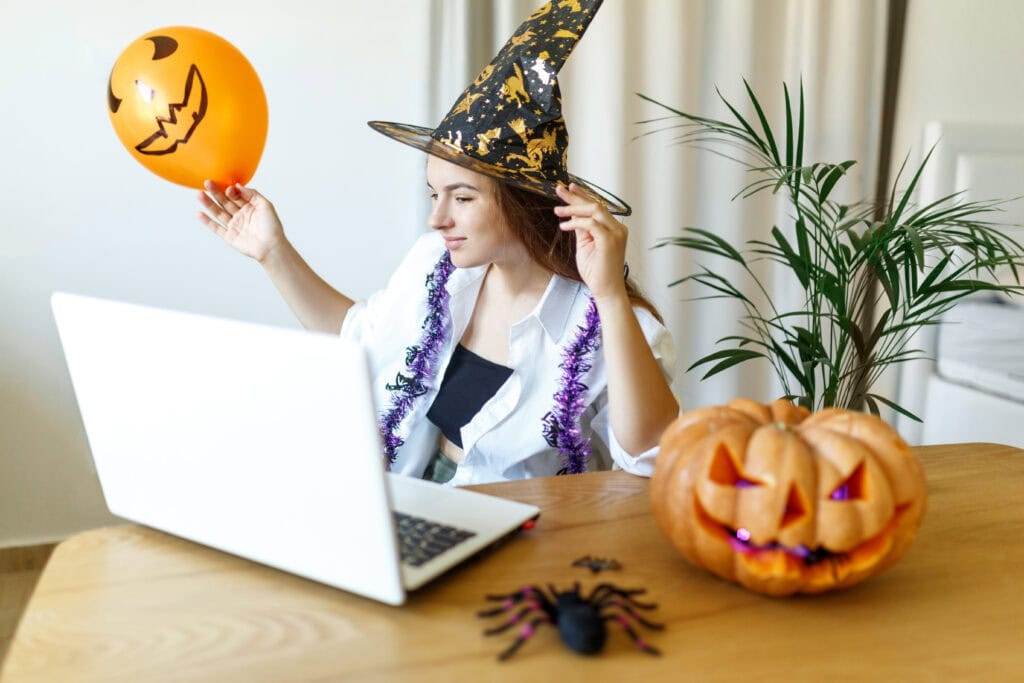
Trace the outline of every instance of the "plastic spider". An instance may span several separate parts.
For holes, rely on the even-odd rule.
[[[573,562],[572,566],[577,567],[584,567],[590,569],[592,573],[596,574],[604,570],[616,570],[621,569],[621,565],[614,559],[598,558],[593,558],[589,554]]]
[[[517,639],[499,656],[500,660],[508,659],[533,635],[537,626],[544,623],[556,625],[562,640],[570,649],[582,654],[595,654],[603,648],[607,635],[605,622],[614,621],[623,628],[637,648],[652,655],[660,655],[659,651],[639,637],[630,620],[652,630],[662,630],[665,626],[644,619],[636,610],[653,610],[657,605],[637,602],[632,596],[644,593],[646,589],[624,589],[609,583],[598,584],[585,599],[580,591],[580,585],[577,581],[569,591],[559,591],[549,583],[546,590],[534,585],[525,587],[514,593],[503,595],[487,595],[486,600],[502,602],[499,607],[478,612],[479,617],[491,617],[515,610],[517,606],[523,605],[502,624],[484,631],[484,635],[496,635],[521,622],[526,622],[520,629]]]

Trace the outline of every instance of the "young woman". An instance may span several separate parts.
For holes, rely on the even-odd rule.
[[[304,326],[356,339],[368,353],[386,454],[391,471],[458,485],[609,468],[613,464],[636,474],[650,475],[660,435],[680,410],[669,386],[675,360],[671,339],[655,312],[624,273],[627,228],[611,214],[598,191],[565,171],[567,138],[553,78],[600,3],[594,0],[543,6],[520,29],[436,129],[371,121],[376,130],[427,152],[427,183],[432,201],[428,233],[417,241],[385,288],[364,302],[355,302],[325,283],[289,244],[272,204],[255,190],[237,185],[221,189],[209,183],[199,195],[202,222],[238,251],[258,260]],[[519,64],[534,64],[526,77]]]

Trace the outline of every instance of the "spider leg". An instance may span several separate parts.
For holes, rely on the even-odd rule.
[[[553,584],[549,583],[547,587],[551,597],[550,598],[553,603],[557,601],[558,596],[560,592],[556,588]],[[571,590],[565,592],[574,592],[579,594],[580,587],[580,583],[577,581],[576,583],[575,581]]]
[[[497,615],[512,609],[517,605],[530,598],[534,598],[534,594],[528,594],[524,596],[516,595],[512,597],[505,598],[500,606],[490,609],[478,611],[476,616],[483,618]]]
[[[603,607],[608,606],[615,606],[622,610],[637,622],[650,629],[655,630],[662,630],[665,628],[663,624],[647,620],[638,613],[628,604],[614,598],[606,598],[594,607],[599,610]]]
[[[615,621],[625,630],[637,648],[651,655],[658,656],[662,653],[659,650],[642,639],[630,625],[626,617],[620,614],[604,616],[603,621]]]
[[[503,632],[523,620],[526,615],[541,608],[537,603],[532,603],[522,609],[517,613],[508,618],[504,623],[497,626],[486,629],[483,633],[488,636]]]
[[[534,634],[536,627],[542,623],[551,623],[547,616],[539,616],[527,624],[522,627],[516,640],[504,651],[498,657],[499,660],[503,661],[509,658]]]
[[[533,594],[542,592],[540,588],[532,585],[528,585],[513,593],[505,594],[487,594],[484,599],[491,601],[502,601],[511,600],[513,603],[518,602]]]
[[[623,589],[609,583],[606,583],[596,586],[586,601],[592,604],[601,604],[605,602],[613,596],[621,597],[633,607],[641,609],[653,609],[657,606],[656,603],[643,603],[636,600],[631,596],[645,593],[647,589]]]
[[[588,602],[595,602],[612,594],[620,596],[628,599],[635,604],[639,604],[630,596],[646,593],[646,589],[627,589],[621,588],[611,583],[606,583],[599,584],[593,588],[591,594],[586,600]]]

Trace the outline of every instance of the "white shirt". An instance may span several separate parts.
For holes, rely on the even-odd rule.
[[[534,311],[511,327],[507,365],[514,372],[460,432],[465,456],[449,484],[462,485],[553,475],[564,466],[558,449],[548,445],[543,435],[543,417],[555,408],[555,396],[562,374],[560,365],[563,350],[574,340],[584,322],[590,296],[586,285],[554,275]],[[340,335],[358,342],[367,351],[376,403],[382,414],[391,404],[391,393],[385,388],[399,373],[408,374],[405,367],[406,348],[419,343],[427,310],[425,281],[445,251],[441,235],[431,232],[419,238],[384,289],[353,305],[343,322]],[[439,429],[426,417],[456,345],[465,333],[483,281],[487,266],[454,270],[448,280],[450,333],[445,338],[427,394],[419,397],[401,424],[398,434],[404,441],[390,470],[419,478],[438,448]],[[636,456],[629,455],[615,440],[608,415],[607,382],[603,353],[599,347],[591,359],[592,368],[580,379],[587,387],[585,409],[580,421],[583,434],[591,436],[589,470],[609,469],[613,464],[636,475],[651,476],[658,447]],[[671,381],[675,360],[674,346],[667,330],[646,308],[633,308],[645,335],[667,379]]]

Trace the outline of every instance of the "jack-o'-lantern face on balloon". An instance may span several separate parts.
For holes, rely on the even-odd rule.
[[[655,521],[688,560],[712,572],[759,592],[771,594],[813,593],[854,585],[897,561],[910,545],[925,508],[925,483],[920,465],[898,434],[877,417],[834,408],[812,414],[783,400],[767,406],[741,399],[724,406],[701,409],[682,415],[664,434],[651,490]]]
[[[151,32],[131,43],[117,59],[110,74],[107,96],[108,111],[114,129],[125,148],[148,169],[167,180],[198,189],[206,178],[223,185],[248,182],[255,171],[262,153],[268,125],[266,99],[260,80],[246,58],[227,41],[207,31],[189,27],[168,27]]]

